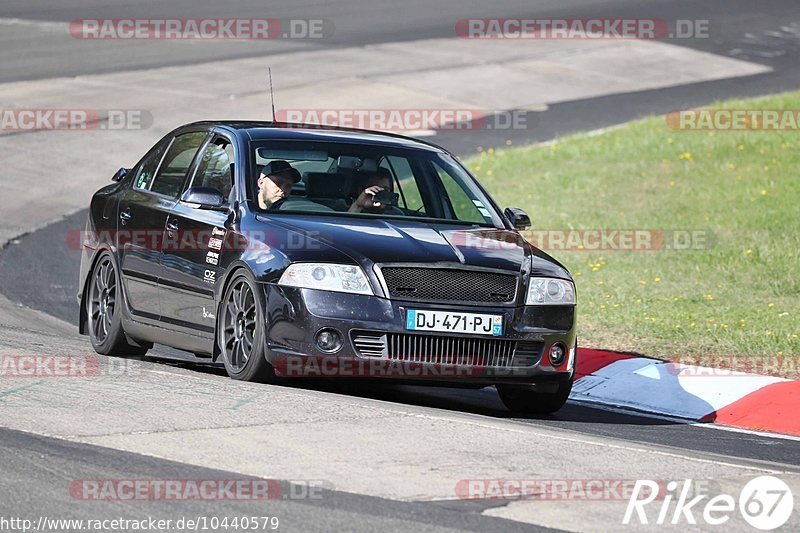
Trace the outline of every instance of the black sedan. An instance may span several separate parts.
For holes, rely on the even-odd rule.
[[[82,247],[80,290],[80,328],[99,354],[142,355],[156,342],[192,352],[200,359],[222,360],[231,378],[265,382],[294,377],[391,378],[414,382],[478,387],[495,384],[503,402],[513,411],[554,412],[564,404],[572,387],[577,349],[575,286],[567,269],[519,235],[531,223],[523,211],[511,207],[503,211],[452,154],[434,145],[401,136],[368,131],[262,122],[201,122],[183,126],[163,137],[132,169],[119,169],[110,184],[93,194]]]

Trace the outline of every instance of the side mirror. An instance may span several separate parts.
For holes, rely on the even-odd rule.
[[[226,200],[222,192],[215,188],[198,186],[196,187],[190,187],[181,197],[180,202],[187,204],[192,204],[198,208],[203,209],[220,209],[225,205]]]
[[[518,208],[510,207],[505,209],[504,214],[512,224],[515,229],[522,230],[529,228],[532,225],[529,217],[525,211]]]
[[[117,182],[118,182],[124,179],[127,175],[130,169],[122,168],[121,168],[111,177],[112,181]]]

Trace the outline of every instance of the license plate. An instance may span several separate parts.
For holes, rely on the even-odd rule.
[[[406,329],[417,331],[432,331],[460,333],[498,336],[502,335],[502,315],[483,314],[425,310],[418,310],[408,309],[406,317]]]

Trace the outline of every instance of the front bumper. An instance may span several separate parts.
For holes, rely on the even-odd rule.
[[[576,339],[574,306],[519,307],[429,303],[390,300],[380,297],[287,287],[262,283],[266,303],[268,360],[275,368],[277,374],[289,377],[340,377],[387,378],[418,381],[472,384],[513,383],[532,383],[568,380],[573,376]],[[443,310],[503,315],[503,335],[498,337],[434,332],[410,332],[405,329],[407,309]],[[319,350],[314,337],[322,328],[331,328],[341,333],[344,343],[341,349],[332,354]],[[568,358],[558,366],[551,365],[546,354],[554,343],[562,343],[569,351]],[[386,344],[382,350],[364,350],[363,336],[384,337]]]

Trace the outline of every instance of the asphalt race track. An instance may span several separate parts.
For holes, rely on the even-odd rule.
[[[144,359],[118,360],[99,357],[102,368],[123,368],[89,380],[3,380],[0,385],[0,518],[124,518],[270,515],[280,517],[280,531],[447,531],[607,530],[620,525],[625,502],[518,502],[460,499],[454,489],[459,480],[496,478],[712,480],[717,489],[734,493],[748,480],[760,475],[779,475],[800,495],[800,440],[691,424],[634,413],[603,409],[573,402],[551,417],[515,417],[504,408],[493,389],[469,390],[374,383],[302,382],[271,386],[236,383],[227,378],[221,365],[199,364],[188,354],[157,345]],[[207,64],[268,65],[272,58],[393,45],[452,38],[455,20],[470,17],[643,17],[710,20],[712,38],[666,41],[701,57],[737,60],[730,68],[763,70],[677,84],[653,84],[654,88],[599,92],[567,101],[543,97],[536,109],[506,108],[525,113],[532,127],[516,131],[438,132],[430,140],[462,155],[483,147],[546,141],[566,133],[607,127],[639,117],[731,98],[779,92],[800,87],[800,5],[794,0],[655,0],[647,2],[612,0],[481,1],[395,2],[352,0],[337,2],[243,0],[224,7],[208,0],[161,2],[58,0],[5,0],[0,8],[0,107],[61,106],[47,101],[47,83],[86,83],[88,98],[118,75],[127,81],[172,67],[198,69],[179,73],[189,80]],[[77,336],[78,253],[73,236],[84,227],[89,194],[129,159],[116,162],[116,152],[139,153],[190,114],[181,110],[150,131],[133,133],[129,143],[97,136],[91,143],[69,133],[1,133],[0,180],[12,192],[0,200],[0,354],[92,355],[88,338]],[[62,29],[79,17],[319,17],[336,29],[324,42],[301,41],[222,43],[83,43],[70,38]],[[76,479],[257,479],[278,479],[283,495],[271,501],[82,501],[69,491]],[[166,106],[182,97],[171,88],[158,88]],[[303,488],[320,481],[315,497],[303,496]],[[135,100],[122,95],[119,107],[136,107]],[[786,530],[800,527],[797,509]],[[741,520],[729,524],[731,530],[747,530]],[[91,155],[103,152],[102,164],[94,164]]]

